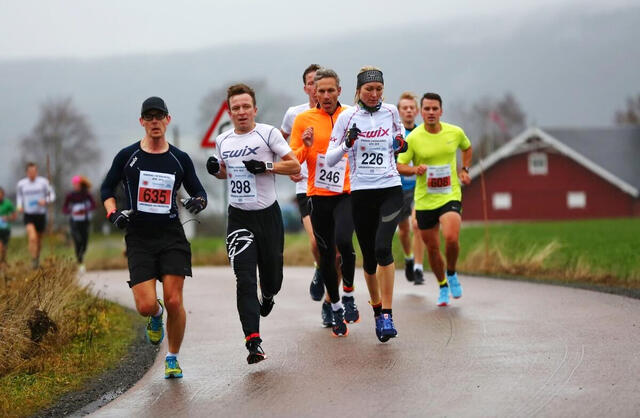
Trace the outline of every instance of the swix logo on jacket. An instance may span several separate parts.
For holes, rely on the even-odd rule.
[[[253,147],[246,146],[240,149],[223,151],[222,154],[222,158],[224,159],[238,157],[242,157],[252,155],[257,155],[257,151],[261,146]]]
[[[361,131],[358,135],[358,137],[370,138],[374,138],[383,137],[389,135],[390,128],[385,129],[381,127],[375,130],[365,131]]]

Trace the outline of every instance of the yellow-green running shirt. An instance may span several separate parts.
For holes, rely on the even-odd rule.
[[[426,173],[417,177],[414,195],[416,210],[431,210],[436,209],[453,200],[461,201],[461,189],[456,170],[456,152],[459,147],[463,151],[470,148],[471,144],[463,130],[459,127],[448,123],[440,122],[442,129],[436,134],[429,133],[422,124],[417,127],[407,136],[408,150],[398,156],[398,163],[405,164],[412,162],[414,166],[425,164],[428,168]]]

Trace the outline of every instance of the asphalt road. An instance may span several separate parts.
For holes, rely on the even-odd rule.
[[[186,336],[179,356],[185,378],[168,380],[163,379],[163,362],[166,343],[153,367],[132,389],[92,414],[99,417],[239,416],[243,417],[414,416],[559,416],[640,416],[640,300],[577,289],[530,283],[461,276],[465,296],[444,308],[436,307],[437,285],[427,274],[425,286],[408,284],[400,270],[396,276],[394,317],[399,337],[383,344],[375,338],[374,323],[361,270],[356,272],[356,299],[361,311],[362,322],[351,325],[348,338],[334,338],[320,323],[320,303],[311,301],[307,291],[313,269],[286,267],[284,285],[271,315],[262,321],[261,332],[268,359],[256,365],[248,365],[235,302],[235,280],[229,267],[194,269],[194,277],[185,279],[185,303],[188,314]],[[87,273],[83,281],[94,281],[94,288],[109,298],[133,308],[126,272]]]

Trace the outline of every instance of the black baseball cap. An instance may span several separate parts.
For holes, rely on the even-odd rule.
[[[159,110],[167,114],[169,113],[166,105],[163,99],[159,97],[153,96],[146,99],[143,103],[141,109],[141,115],[151,110]]]

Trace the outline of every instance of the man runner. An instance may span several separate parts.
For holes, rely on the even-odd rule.
[[[10,200],[6,198],[4,189],[0,187],[0,268],[3,268],[6,264],[6,254],[11,231],[11,227],[10,222],[14,221],[16,217],[16,214],[14,206]]]
[[[331,170],[327,165],[325,155],[330,141],[332,129],[338,117],[347,107],[341,105],[338,100],[341,90],[339,77],[332,69],[318,69],[315,76],[315,83],[318,106],[300,114],[294,121],[291,138],[291,145],[299,161],[307,163],[309,174],[307,194],[310,198],[310,215],[320,254],[320,270],[326,286],[328,299],[323,304],[322,309],[323,325],[332,327],[333,336],[348,336],[347,323],[359,322],[359,312],[355,303],[354,294],[355,253],[353,247],[352,239],[354,228],[351,213],[350,183],[346,158]],[[343,297],[340,299],[338,274],[335,261],[336,257],[336,245],[341,255],[342,261],[341,268],[343,280]]]
[[[414,194],[416,179],[415,175],[410,176],[401,176],[402,189],[403,193],[403,206],[398,227],[398,235],[403,249],[405,260],[405,276],[408,281],[412,281],[417,285],[424,284],[423,273],[423,264],[424,247],[415,218],[414,203]],[[397,107],[401,121],[404,127],[405,137],[416,127],[415,121],[418,111],[418,104],[416,96],[410,92],[404,92],[400,97]],[[413,239],[410,237],[413,229]]]
[[[48,180],[38,175],[37,165],[30,161],[26,166],[26,171],[27,177],[18,182],[16,191],[18,211],[24,214],[24,222],[26,229],[28,240],[28,249],[31,256],[32,264],[32,268],[38,268],[43,234],[45,230],[47,221],[46,216],[47,206],[55,201],[55,193]]]
[[[165,102],[160,97],[150,97],[143,102],[139,121],[145,132],[144,138],[118,152],[101,186],[101,196],[109,220],[120,229],[126,229],[125,241],[130,277],[128,283],[132,291],[138,312],[148,318],[146,330],[148,340],[153,344],[160,344],[164,336],[162,316],[166,305],[167,314],[168,352],[165,359],[165,378],[181,378],[184,374],[177,360],[183,338],[186,324],[186,314],[183,304],[183,288],[185,276],[192,276],[191,265],[191,250],[178,216],[177,193],[182,183],[191,197],[183,201],[185,208],[195,215],[207,206],[207,196],[197,176],[191,159],[187,154],[167,142],[165,134],[171,119]],[[124,189],[124,210],[118,210],[116,204],[115,189],[121,182]],[[157,298],[156,280],[162,281],[164,302]]]
[[[301,216],[302,223],[305,230],[308,235],[312,254],[314,258],[315,272],[310,285],[310,294],[312,299],[316,301],[321,300],[324,294],[324,283],[318,267],[319,259],[319,254],[309,214],[307,187],[308,171],[306,161],[301,162],[301,173],[289,177],[295,182],[296,198]],[[314,77],[320,66],[316,64],[311,64],[304,71],[302,76],[303,82],[303,89],[308,97],[308,102],[295,106],[289,107],[284,116],[280,130],[285,140],[290,136],[295,118],[299,114],[305,111],[316,107],[317,103],[315,92],[315,86]]]
[[[212,155],[207,162],[207,171],[220,179],[227,179],[229,198],[228,219],[226,245],[229,259],[237,281],[237,307],[245,338],[245,344],[249,353],[246,361],[251,365],[266,358],[261,345],[262,341],[259,328],[261,315],[265,317],[272,311],[275,296],[280,290],[283,277],[283,258],[284,232],[281,211],[276,199],[275,174],[292,175],[300,172],[300,165],[279,130],[272,126],[254,122],[257,111],[254,89],[244,84],[234,84],[227,89],[227,104],[234,128],[224,132],[216,138],[217,157]],[[256,267],[259,271],[262,302],[258,301]],[[278,156],[282,161],[275,162]]]
[[[460,127],[440,121],[442,113],[442,99],[437,93],[426,93],[421,100],[421,112],[424,122],[410,133],[407,139],[409,149],[398,157],[398,169],[402,175],[417,175],[415,196],[416,216],[422,238],[427,247],[429,263],[440,287],[438,306],[445,306],[449,304],[449,292],[455,298],[462,297],[462,289],[456,273],[456,265],[459,252],[459,235],[462,211],[460,182],[466,185],[470,183],[469,168],[472,158],[472,150],[470,141]],[[440,251],[440,229],[445,241],[446,271]],[[459,173],[456,168],[456,152],[459,147],[462,151],[462,168]]]

